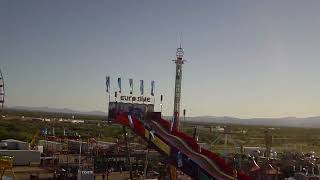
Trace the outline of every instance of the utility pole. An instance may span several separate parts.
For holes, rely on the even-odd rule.
[[[162,113],[163,99],[163,95],[161,93],[160,100],[160,107],[161,117],[162,119]]]
[[[145,156],[144,171],[143,179],[146,179],[147,176],[148,162],[149,146],[148,144],[147,147],[147,148]]]
[[[82,179],[81,164],[81,160],[82,156],[81,158],[82,148],[82,142],[80,134],[79,136],[80,145],[79,152],[79,157],[78,166],[79,164],[78,171],[78,177],[79,175],[81,180]]]
[[[265,156],[268,160],[270,157],[270,155],[272,143],[272,136],[268,130],[266,130],[265,133],[265,144],[266,148],[265,152]]]

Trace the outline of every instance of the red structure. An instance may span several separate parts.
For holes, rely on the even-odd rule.
[[[140,119],[125,112],[117,112],[113,122],[129,127],[138,135],[143,138],[154,146],[154,148],[167,157],[169,161],[169,163],[175,166],[192,178],[200,180],[205,179],[218,179],[216,180],[225,179],[223,180],[231,179],[250,180],[251,178],[241,171],[236,172],[233,166],[225,162],[225,160],[216,154],[210,151],[200,147],[194,139],[186,134],[174,128],[170,133],[170,123],[162,118],[157,119],[142,121]],[[178,156],[183,164],[179,166]]]

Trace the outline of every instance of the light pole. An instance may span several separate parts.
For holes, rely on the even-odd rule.
[[[82,142],[80,134],[79,135],[80,146],[79,153],[79,159],[78,166],[79,164],[78,174],[79,178],[78,179],[80,178],[80,180],[82,179],[81,172],[81,167],[80,169],[81,164],[81,160],[82,146]]]
[[[160,108],[161,116],[162,118],[162,113],[163,99],[163,95],[161,95],[160,98]]]

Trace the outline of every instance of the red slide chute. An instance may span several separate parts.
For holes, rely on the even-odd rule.
[[[234,168],[218,155],[206,149],[200,147],[196,141],[185,133],[177,130],[178,129],[172,129],[171,133],[170,131],[171,127],[171,123],[163,119],[158,119],[157,122],[165,129],[174,136],[178,137],[179,138],[185,142],[193,151],[201,154],[205,156],[217,165],[221,171],[222,171],[226,174],[233,176],[233,174]],[[142,136],[146,135],[145,134],[145,127],[143,123],[137,118],[133,116],[129,115],[129,113],[118,113],[116,117],[115,122],[123,125],[131,127],[136,134]],[[242,171],[241,171],[237,173],[240,180],[251,180],[251,178]]]

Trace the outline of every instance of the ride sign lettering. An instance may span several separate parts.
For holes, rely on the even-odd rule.
[[[150,97],[146,97],[140,96],[139,97],[133,96],[122,96],[120,97],[121,101],[125,101],[138,102],[151,102],[151,98]]]

